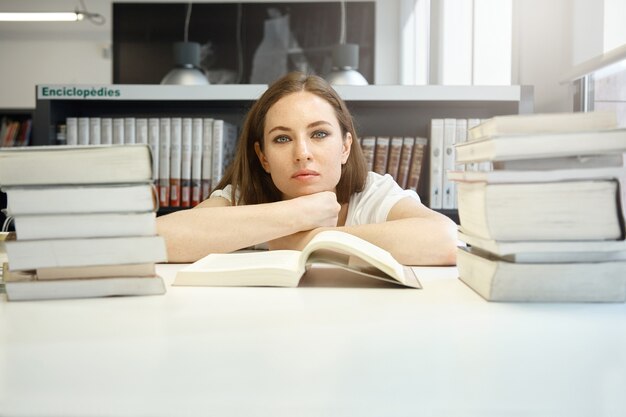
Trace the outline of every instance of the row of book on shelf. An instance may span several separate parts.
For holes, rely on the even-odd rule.
[[[152,181],[152,162],[148,145],[125,145],[121,146],[105,146],[8,148],[0,150],[0,185],[7,196],[7,214],[14,220],[15,232],[1,234],[9,262],[3,265],[2,278],[8,300],[23,300],[128,295],[152,295],[165,293],[164,281],[156,274],[155,263],[167,261],[165,242],[156,232],[156,216],[157,202],[155,188]]]
[[[132,117],[117,118],[99,117],[67,117],[65,125],[65,144],[70,145],[148,144],[153,154],[153,180],[159,191],[160,207],[192,207],[207,198],[233,160],[237,141],[237,126],[220,119],[192,117],[164,117],[154,118]],[[360,141],[368,169],[381,174],[389,174],[404,188],[418,190],[419,183],[427,140],[421,137],[363,136]]]
[[[237,126],[226,121],[207,117],[153,117],[149,118],[137,117],[112,118],[104,117],[67,117],[65,126],[66,144],[71,145],[148,144],[152,153],[152,179],[158,190],[160,207],[193,207],[208,197],[212,189],[217,185],[234,156],[237,140]]]
[[[29,146],[32,130],[32,118],[17,119],[9,116],[5,116],[0,119],[0,147]]]
[[[466,141],[455,146],[456,164],[491,163],[492,170],[450,170],[447,175],[457,185],[460,239],[468,245],[459,247],[457,261],[460,279],[486,299],[497,301],[620,302],[626,301],[626,244],[624,227],[626,200],[626,167],[624,160],[626,149],[626,129],[618,127],[615,114],[608,112],[591,112],[501,116],[495,117],[470,130]]]

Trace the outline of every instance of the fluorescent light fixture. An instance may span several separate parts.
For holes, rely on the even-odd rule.
[[[0,21],[24,22],[59,21],[79,21],[83,19],[83,14],[78,12],[0,12]]]

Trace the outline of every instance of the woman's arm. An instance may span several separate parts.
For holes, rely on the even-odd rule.
[[[382,223],[337,227],[331,229],[347,232],[375,244],[391,253],[401,263],[407,265],[454,265],[456,261],[457,225],[447,217],[428,208],[413,198],[403,198],[392,207],[386,221]],[[271,249],[292,248],[301,249],[320,231],[329,229],[328,226],[312,230],[300,232],[290,236],[286,236],[269,243]]]
[[[165,238],[169,262],[193,262],[210,253],[221,253],[234,251],[298,232],[336,224],[340,206],[337,202],[335,194],[330,191],[273,203],[253,205],[233,206],[228,200],[221,197],[210,198],[192,209],[179,211],[157,218],[157,233]]]
[[[383,248],[389,252],[401,263],[407,265],[456,265],[457,226],[451,219],[426,207],[421,203],[411,198],[404,198],[395,204],[387,217],[387,221],[383,223],[344,227],[340,229],[369,241]]]

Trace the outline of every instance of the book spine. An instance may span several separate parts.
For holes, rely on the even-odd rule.
[[[134,117],[126,117],[122,120],[124,120],[124,144],[132,144],[136,143],[136,123]]]
[[[212,187],[215,187],[221,179],[223,171],[224,145],[224,121],[218,119],[213,121],[213,138],[212,171]]]
[[[90,141],[89,134],[89,117],[78,117],[78,145],[89,145]]]
[[[366,165],[368,171],[373,171],[374,167],[374,159],[376,142],[376,138],[373,136],[366,136],[361,139],[361,145],[363,154],[365,159]]]
[[[101,144],[106,145],[110,145],[113,143],[112,122],[113,124],[112,118],[105,117],[101,119]]]
[[[469,132],[474,128],[480,124],[481,120],[477,118],[469,118],[467,121],[467,126],[468,132],[466,141],[470,140],[470,134]],[[474,162],[470,162],[472,163],[468,163],[464,164],[465,168],[465,170],[470,171],[478,171],[478,163]]]
[[[66,141],[67,145],[74,146],[78,144],[78,119],[75,117],[67,117],[66,120]]]
[[[135,123],[136,133],[136,144],[148,144],[148,118],[137,118]]]
[[[122,118],[113,118],[113,144],[119,145],[120,144],[124,144],[124,119]]]
[[[155,185],[158,185],[160,156],[159,155],[160,148],[159,133],[159,118],[148,118],[148,144],[150,148],[152,156],[153,181]]]
[[[456,137],[456,119],[446,118],[444,119],[443,136],[443,167],[442,171],[443,181],[442,206],[443,209],[452,209],[456,208],[455,203],[456,187],[455,182],[448,179],[448,171],[454,170],[455,164],[454,144]]]
[[[180,183],[182,167],[182,119],[179,117],[171,118],[170,149],[170,206],[175,207],[180,207],[181,185]]]
[[[403,137],[393,137],[390,141],[389,156],[386,173],[390,174],[397,182],[400,163],[400,158],[402,150],[403,141]]]
[[[201,200],[202,201],[208,198],[212,189],[212,165],[213,143],[213,124],[214,120],[211,118],[203,118],[203,138],[202,145],[203,143],[202,156],[202,171],[201,176],[202,180],[201,187],[202,187]]]
[[[429,204],[430,208],[435,209],[442,209],[443,169],[443,153],[444,139],[443,137],[444,123],[443,119],[431,119],[430,144],[430,155]]]
[[[89,120],[89,143],[92,145],[101,145],[101,119],[98,117],[91,117]]]
[[[192,123],[192,144],[191,179],[191,207],[195,206],[200,203],[202,195],[202,161],[203,153],[202,155],[203,147],[203,122],[202,118],[193,118]]]
[[[388,158],[390,143],[390,137],[377,137],[376,141],[374,171],[375,172],[381,175],[385,174],[387,170],[387,166]]]
[[[400,158],[397,183],[403,188],[407,188],[411,158],[415,140],[415,138],[411,137],[404,137],[402,144],[402,148]]]
[[[171,122],[170,118],[160,118],[160,130],[159,134],[160,144],[160,151],[159,156],[160,160],[159,167],[159,201],[161,207],[169,207],[170,195],[170,149],[171,127]]]
[[[191,177],[192,155],[192,118],[182,118],[182,125],[181,156],[181,199],[180,201],[181,207],[191,207]]]
[[[419,188],[423,163],[425,152],[426,147],[428,142],[426,138],[416,137],[415,140],[411,156],[410,168],[409,173],[409,177],[407,187],[409,189],[417,192]]]

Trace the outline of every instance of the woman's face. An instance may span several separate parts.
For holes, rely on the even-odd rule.
[[[255,149],[263,167],[271,176],[274,183],[283,195],[284,200],[324,191],[335,191],[341,176],[341,166],[347,162],[353,137],[348,133],[344,141],[341,135],[341,130],[333,108],[328,102],[312,93],[303,91],[290,94],[277,101],[269,110],[266,116],[263,141],[264,147],[262,152],[259,143],[255,143]]]

